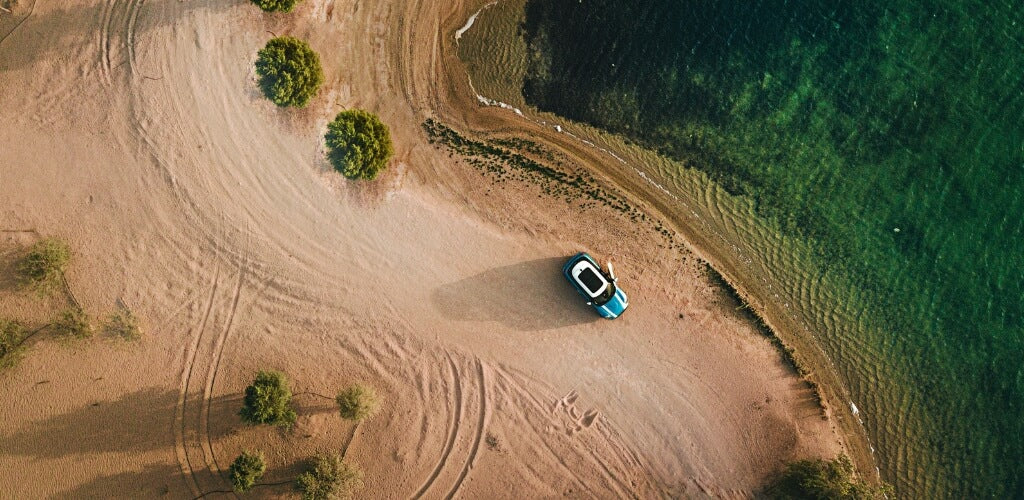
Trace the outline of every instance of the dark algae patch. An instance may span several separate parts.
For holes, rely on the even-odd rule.
[[[528,181],[540,186],[544,193],[569,200],[583,199],[605,205],[627,215],[640,214],[638,210],[631,206],[623,199],[602,189],[588,173],[575,173],[568,169],[559,167],[553,153],[530,141],[519,139],[498,139],[482,140],[466,137],[434,119],[427,119],[422,125],[431,143],[447,148],[451,153],[460,155],[470,164],[501,182],[509,180]],[[539,156],[545,158],[544,162],[536,160],[530,156]]]
[[[829,307],[857,320],[850,335],[823,334],[822,342],[850,386],[878,452],[879,466],[900,497],[1024,498],[1024,292],[1024,55],[1024,13],[1017,2],[944,1],[936,2],[713,2],[578,0],[529,0],[522,30],[529,46],[529,69],[522,91],[529,104],[615,132],[704,172],[733,194],[751,198],[761,218],[812,245],[817,263],[842,293],[826,295]]]
[[[731,283],[707,262],[703,262],[703,270],[709,282],[726,296],[730,304],[742,318],[755,326],[760,334],[767,338],[771,345],[777,349],[784,363],[800,376],[811,390],[814,398],[822,412],[823,418],[827,418],[825,403],[821,396],[817,383],[810,378],[811,371],[803,365],[794,349],[785,344],[757,312]]]
[[[688,252],[684,244],[676,240],[675,234],[656,219],[649,216],[619,195],[610,191],[589,174],[566,164],[559,155],[529,140],[518,138],[477,138],[467,136],[432,118],[428,118],[421,125],[430,143],[447,151],[478,170],[498,184],[509,181],[526,182],[538,186],[544,194],[572,203],[578,204],[580,208],[605,207],[613,210],[635,223],[645,225],[661,235],[666,242],[666,247]]]

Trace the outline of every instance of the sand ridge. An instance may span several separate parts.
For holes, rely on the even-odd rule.
[[[495,183],[427,141],[419,124],[429,116],[472,130],[499,130],[506,125],[467,95],[449,39],[479,5],[427,0],[370,2],[306,1],[291,15],[265,15],[247,2],[154,0],[83,1],[67,4],[37,0],[32,15],[0,44],[0,144],[0,228],[25,227],[67,239],[76,253],[68,278],[85,309],[100,313],[123,300],[144,320],[145,340],[133,348],[98,342],[71,349],[49,340],[36,344],[17,368],[0,376],[5,402],[0,420],[0,488],[16,497],[191,497],[227,489],[226,466],[242,449],[262,448],[270,465],[256,496],[288,496],[301,461],[318,449],[340,449],[366,470],[364,496],[385,498],[748,496],[786,459],[836,453],[841,441],[812,400],[810,391],[707,279],[694,255],[668,248],[663,238],[604,208],[581,210],[526,183]],[[334,112],[356,106],[376,112],[391,126],[397,154],[389,172],[375,185],[352,184],[337,178],[323,159],[321,131]],[[305,111],[279,110],[259,95],[251,62],[270,34],[302,36],[321,54],[326,74],[324,90]],[[602,258],[612,256],[633,305],[620,321],[602,321],[582,304],[558,273],[562,259],[583,248]],[[242,391],[258,368],[283,369],[293,380],[299,419],[293,431],[244,426],[237,417]],[[358,426],[340,420],[327,396],[355,380],[376,386],[384,404],[380,415]],[[0,310],[4,315],[41,314],[12,287],[0,288]],[[570,155],[584,169],[589,158]]]

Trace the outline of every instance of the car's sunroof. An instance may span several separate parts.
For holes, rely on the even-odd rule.
[[[579,280],[593,293],[596,293],[604,285],[604,281],[597,275],[593,269],[589,267],[586,267],[582,269],[578,275]]]

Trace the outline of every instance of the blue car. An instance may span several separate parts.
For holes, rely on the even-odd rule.
[[[587,300],[587,304],[593,306],[601,316],[607,319],[617,318],[628,306],[628,299],[625,293],[616,286],[616,280],[611,263],[608,263],[608,275],[603,271],[598,263],[587,253],[581,252],[572,257],[563,267],[563,272],[565,276],[578,292]]]

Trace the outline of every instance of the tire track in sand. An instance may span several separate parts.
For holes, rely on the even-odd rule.
[[[215,455],[209,429],[210,414],[212,403],[212,393],[218,370],[221,362],[224,346],[233,326],[240,299],[245,276],[245,268],[239,268],[238,280],[230,300],[231,304],[225,324],[216,342],[212,364],[208,372],[203,395],[203,400],[200,419],[200,434],[204,447],[204,456],[209,457],[206,461],[208,468],[211,464],[216,474],[220,474],[221,469]]]
[[[194,334],[195,338],[186,355],[186,361],[183,367],[175,416],[174,428],[175,432],[175,450],[182,473],[187,485],[194,495],[199,496],[202,492],[194,474],[194,470],[186,441],[187,437],[187,427],[185,421],[185,416],[188,391],[200,343],[212,310],[219,279],[219,266],[215,271],[213,281],[202,318],[198,327],[198,331]]]
[[[218,462],[211,432],[211,416],[214,411],[214,392],[225,349],[234,330],[239,309],[242,305],[242,297],[247,277],[254,274],[249,266],[243,264],[238,267],[236,281],[229,294],[220,286],[221,274],[218,268],[206,307],[191,349],[183,378],[176,416],[181,420],[176,426],[180,437],[178,442],[179,458],[186,480],[197,496],[207,492],[220,491],[225,487],[223,469]],[[254,295],[258,296],[271,284],[272,280],[267,277]],[[207,332],[216,328],[216,337],[211,337]],[[203,367],[206,371],[205,377],[200,379]],[[225,292],[221,296],[219,290]]]
[[[127,50],[128,56],[127,60],[129,68],[130,75],[135,75],[135,40],[136,26],[140,12],[145,0],[129,0],[129,4],[127,10],[125,25],[125,46]]]
[[[452,488],[444,498],[451,500],[457,494],[475,463],[476,458],[482,442],[486,424],[488,410],[487,403],[487,397],[485,373],[483,365],[481,361],[477,360],[476,365],[479,387],[480,402],[478,423],[474,440],[469,456],[464,467]]]
[[[101,80],[106,85],[110,85],[112,81],[112,73],[118,66],[128,63],[129,75],[135,74],[135,42],[136,26],[142,6],[146,0],[111,0],[104,3],[101,9],[101,18],[99,36],[100,66]],[[123,39],[122,46],[126,53],[126,60],[115,66],[113,62],[115,50],[119,44],[115,42],[115,38]]]
[[[453,391],[452,398],[455,403],[455,407],[448,428],[445,445],[440,458],[432,473],[431,473],[412,498],[419,499],[428,491],[438,478],[445,466],[451,454],[461,423],[461,416],[463,408],[463,401],[460,377],[458,369],[450,354],[446,353],[451,379],[453,382]]]
[[[106,85],[110,85],[110,75],[112,71],[111,58],[110,54],[111,48],[111,35],[115,9],[121,0],[110,0],[103,3],[101,10],[101,19],[99,35],[100,67],[100,73],[102,82]]]

